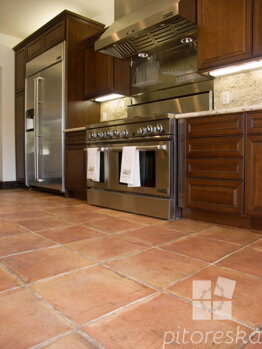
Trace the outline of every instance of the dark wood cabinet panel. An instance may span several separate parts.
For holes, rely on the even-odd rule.
[[[85,131],[80,131],[78,132],[72,132],[66,134],[65,141],[65,183],[66,189],[70,195],[84,199],[86,198],[86,152],[84,151],[85,145]]]
[[[236,213],[241,214],[243,211],[243,183],[235,181],[210,180],[194,179],[187,179],[186,190],[186,206],[192,208],[204,209],[205,210],[222,212],[229,213]]]
[[[259,112],[248,113],[247,118],[247,134],[257,134],[262,133],[262,112],[258,111]]]
[[[243,134],[245,129],[244,120],[244,114],[233,114],[227,115],[213,116],[197,118],[188,119],[187,124],[187,137],[199,137],[214,136],[237,135]]]
[[[48,49],[57,44],[65,39],[65,21],[63,20],[62,22],[58,23],[55,25],[49,30],[44,35],[44,43],[45,49]]]
[[[254,0],[254,4],[253,17],[254,15],[253,22],[253,56],[255,57],[262,56],[262,0]]]
[[[247,136],[246,166],[246,214],[253,216],[258,216],[262,217],[262,135],[257,136]]]
[[[244,161],[239,159],[209,158],[205,159],[202,158],[198,159],[187,159],[187,177],[199,178],[216,179],[244,180]]]
[[[16,93],[21,92],[25,90],[25,52],[24,48],[15,53],[15,91]]]
[[[236,137],[229,136],[225,137],[216,137],[196,138],[188,139],[187,144],[187,157],[197,157],[201,158],[205,157],[216,158],[234,158],[232,157],[242,158],[244,155],[244,137]]]
[[[29,60],[35,57],[44,51],[45,47],[44,44],[44,40],[43,36],[39,36],[41,37],[38,37],[33,41],[29,43],[26,47],[26,60]]]
[[[16,138],[15,142],[16,150],[16,173],[17,179],[20,183],[24,183],[25,181],[25,123],[24,112],[25,108],[24,101],[24,93],[15,96],[15,111],[16,115],[15,124],[15,130]]]
[[[90,98],[95,97],[101,94],[110,93],[113,91],[113,57],[108,56],[104,54],[94,51],[94,47],[86,47],[85,50],[85,97]]]
[[[115,93],[130,96],[130,77],[131,71],[130,60],[123,60],[112,57],[94,50],[94,44],[101,34],[101,32],[89,38],[83,43],[85,47],[85,79],[84,86],[86,99],[97,97],[111,93]]]
[[[198,3],[198,64],[200,69],[206,70],[206,69],[224,65],[251,58],[252,56],[252,0],[199,0]]]

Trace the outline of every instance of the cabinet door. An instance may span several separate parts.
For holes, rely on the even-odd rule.
[[[65,22],[63,19],[63,21],[58,23],[49,29],[47,33],[44,34],[44,44],[45,50],[46,50],[57,44],[65,39]]]
[[[22,183],[24,183],[25,179],[25,124],[24,120],[25,108],[24,106],[25,100],[24,92],[15,97],[15,125],[16,147],[16,170],[17,180]]]
[[[247,136],[246,167],[246,214],[253,216],[258,216],[262,217],[262,155],[262,135],[257,136]]]
[[[254,12],[253,17],[254,15],[253,22],[253,55],[254,57],[261,56],[262,54],[262,0],[254,0]]]
[[[26,47],[26,59],[29,60],[33,58],[43,52],[45,47],[44,46],[44,40],[43,36],[40,36],[33,41],[29,43]]]
[[[25,49],[21,49],[21,50],[15,53],[15,93],[20,92],[25,90]]]
[[[187,179],[186,192],[186,206],[192,208],[204,209],[204,210],[220,212],[241,214],[243,211],[243,183],[235,181],[209,180],[199,179]]]
[[[247,59],[252,57],[252,43],[251,39],[252,33],[252,0],[198,0],[198,23],[199,27],[198,36],[198,60],[199,68],[205,70],[208,68],[213,68],[236,62],[242,60]]]
[[[86,194],[86,152],[84,151],[85,145],[85,131],[81,132],[75,132],[66,134],[65,156],[65,187],[68,192],[73,196],[81,198],[85,198]]]
[[[105,93],[109,93],[113,92],[113,57],[94,51],[94,47],[85,47],[85,98],[92,98],[101,95]]]

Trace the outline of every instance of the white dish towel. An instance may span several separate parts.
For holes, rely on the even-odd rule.
[[[87,151],[87,179],[90,179],[94,181],[99,182],[100,180],[100,152],[98,148],[88,148]]]
[[[131,146],[127,147],[123,147],[122,156],[121,169],[120,182],[128,184],[129,187],[140,187],[141,185],[140,172],[139,151],[135,146]]]

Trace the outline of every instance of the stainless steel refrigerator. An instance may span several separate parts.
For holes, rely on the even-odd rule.
[[[64,43],[61,43],[33,59],[26,64],[26,104],[25,109],[26,131],[26,152],[25,156],[26,160],[26,185],[39,188],[64,192],[64,158],[63,145],[64,141],[63,137],[64,121],[64,75]]]

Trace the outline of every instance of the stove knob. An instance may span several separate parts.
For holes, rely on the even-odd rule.
[[[102,138],[105,139],[107,138],[107,136],[106,132],[102,132]]]
[[[146,134],[147,131],[146,128],[140,128],[137,130],[137,134],[139,135],[143,135]]]
[[[150,125],[149,125],[145,128],[147,129],[147,133],[152,134],[154,131],[154,127]]]
[[[156,127],[156,132],[158,133],[162,133],[164,130],[163,126],[161,124],[157,124]]]
[[[107,131],[106,134],[108,138],[113,136],[113,132],[111,131]]]
[[[98,132],[97,135],[97,137],[101,139],[102,137],[102,132]]]
[[[91,134],[92,138],[95,139],[98,137],[98,134],[95,132]]]
[[[89,134],[88,139],[89,137],[89,140],[93,139],[93,134]]]
[[[129,133],[128,130],[124,130],[120,132],[120,136],[121,138],[124,137],[128,137]]]
[[[113,133],[113,134],[115,137],[119,137],[119,135],[120,135],[118,130],[114,130]]]

